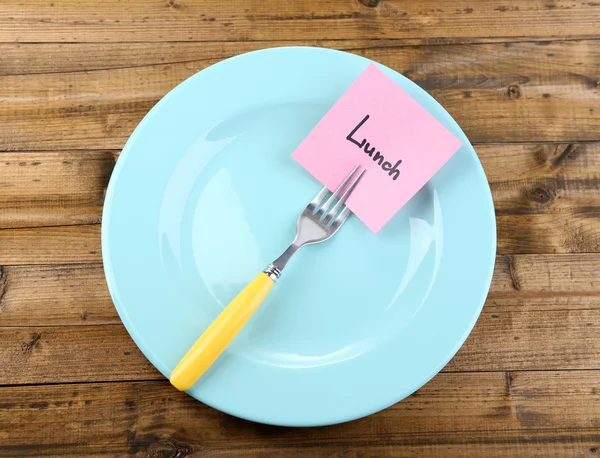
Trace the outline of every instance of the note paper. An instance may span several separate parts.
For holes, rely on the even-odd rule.
[[[367,170],[347,201],[348,207],[376,234],[411,197],[417,193],[461,146],[461,142],[415,100],[404,91],[376,65],[371,64],[355,81],[291,155],[293,158],[318,180],[331,190],[335,189],[357,164]]]

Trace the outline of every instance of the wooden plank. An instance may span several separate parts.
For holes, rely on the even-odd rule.
[[[0,328],[0,361],[3,369],[0,375],[0,384],[54,383],[62,382],[161,379],[160,374],[141,353],[122,326],[53,326],[35,328]]]
[[[90,0],[57,0],[53,2],[34,0],[24,3],[14,0],[4,0],[0,5],[0,41],[41,42],[193,41],[238,40],[295,40],[299,37],[314,39],[348,39],[366,36],[377,38],[420,38],[552,36],[597,36],[600,9],[596,3],[582,0],[548,2],[544,0],[510,0],[487,2],[471,0],[405,2],[401,0],[326,1],[280,2],[273,0],[254,2],[225,1],[212,3],[177,0],[152,1],[130,0],[125,7],[117,0],[94,1]],[[371,9],[363,5],[375,5]]]
[[[598,448],[600,413],[589,406],[600,401],[600,375],[599,371],[440,374],[415,394],[401,402],[368,418],[326,428],[281,428],[247,422],[216,411],[173,389],[167,382],[111,383],[0,388],[0,424],[7,426],[0,433],[0,455],[5,456],[77,455],[196,456],[297,456],[456,456],[469,457],[492,456],[587,456]]]
[[[600,204],[600,143],[586,143],[566,144],[523,144],[477,145],[476,148],[490,182],[499,224],[500,251],[505,253],[571,251],[596,251],[599,244],[597,221]],[[100,221],[105,191],[118,151],[50,152],[0,153],[0,228],[46,226],[95,223]]]
[[[587,310],[547,310],[543,311],[483,313],[477,324],[463,347],[444,370],[448,372],[471,371],[600,369],[600,308]],[[0,384],[57,383],[66,382],[152,379],[161,377],[139,351],[122,326],[81,326],[9,327],[0,328],[0,360],[3,370],[0,374]]]
[[[582,144],[478,145],[477,150],[490,181],[497,215],[498,233],[498,253],[505,254],[600,252],[600,143],[580,143]],[[0,196],[0,227],[37,225],[72,224],[100,221],[103,194],[112,169],[111,152],[91,152],[84,153],[60,152],[18,153],[0,153],[0,157],[11,157],[10,161],[0,161],[0,183],[7,191]],[[23,264],[52,264],[94,262],[100,261],[99,226],[66,227],[0,230],[0,265]],[[21,155],[28,160],[15,163]],[[46,201],[48,195],[55,197]]]
[[[191,61],[206,61],[213,62],[242,53],[284,45],[276,41],[266,41],[264,42],[238,42],[234,43],[222,42],[202,42],[122,43],[44,43],[26,44],[0,43],[0,76],[57,73],[83,72],[170,64]],[[305,41],[301,44],[329,46],[334,48],[336,44],[341,48],[350,49],[357,47],[381,47],[380,40],[345,40],[343,41]],[[398,45],[394,39],[388,43]]]
[[[563,213],[514,216],[497,216],[498,234],[497,253],[507,253],[511,252],[519,254],[538,253],[591,253],[600,251],[600,227],[597,207],[586,208],[584,214],[573,216]],[[0,255],[0,262],[5,265],[48,264],[95,262],[100,260],[100,228],[93,226],[74,226],[73,227],[37,228],[0,231],[0,249],[5,249]],[[70,235],[76,238],[75,244],[69,245],[66,239]]]
[[[66,226],[0,230],[0,265],[56,264],[98,262],[101,258],[100,224],[94,225]]]
[[[505,255],[497,257],[492,283],[483,313],[496,314],[503,312],[559,310],[597,310],[600,306],[600,276],[597,269],[600,264],[600,256],[593,254],[569,254],[565,255]]]
[[[492,190],[497,219],[498,239],[498,252],[506,253],[597,252],[600,248],[600,143],[583,144],[480,145],[476,148],[485,170]]]
[[[101,264],[84,264],[82,265],[35,266],[17,266],[0,268],[0,326],[38,326],[84,324],[121,324],[109,294]]]
[[[600,191],[600,143],[563,144],[479,145],[475,147],[484,168],[492,190],[497,217],[510,217],[528,215],[565,213],[575,217],[585,215],[587,211],[598,206],[598,191]]]
[[[100,225],[86,225],[82,226],[64,226],[0,230],[0,265],[8,266],[15,265],[50,265],[92,263],[101,261]],[[596,242],[600,229],[598,217],[594,215],[586,219],[568,219],[570,215],[552,215],[542,214],[536,219],[522,216],[509,219],[510,224],[503,224],[502,219],[498,217],[498,232],[502,238],[498,240],[498,253],[503,254],[509,252],[526,254],[531,253],[584,253],[600,251],[600,247]],[[536,239],[537,235],[544,233],[546,227],[551,223],[558,224],[567,230],[572,223],[576,227],[581,226],[580,232],[560,234],[552,239]],[[524,240],[519,242],[518,234],[523,233]]]
[[[537,182],[543,183],[551,179],[558,179],[557,187],[566,185],[565,181],[575,181],[579,186],[571,186],[570,191],[574,192],[580,190],[589,191],[584,197],[595,194],[595,190],[589,190],[591,182],[597,180],[600,173],[600,143],[565,143],[515,144],[476,144],[475,148],[478,156],[483,166],[494,193],[495,201],[503,201],[509,204],[496,208],[501,214],[520,213],[515,211],[508,211],[513,203],[509,200],[523,193],[513,191],[514,184],[531,186]],[[530,203],[529,207],[540,209]]]
[[[575,432],[565,437],[555,438],[549,435],[537,434],[527,438],[527,444],[520,443],[515,439],[508,443],[499,444],[492,440],[488,440],[489,434],[471,436],[468,440],[472,441],[463,440],[461,444],[448,444],[442,438],[436,445],[413,445],[406,441],[366,447],[343,442],[339,445],[327,446],[314,445],[283,448],[283,451],[291,454],[295,457],[313,458],[317,452],[321,456],[341,456],[351,458],[378,458],[382,456],[396,458],[412,458],[416,456],[441,457],[472,457],[476,458],[482,456],[503,458],[514,453],[521,457],[560,458],[573,454],[582,456],[585,452],[593,456],[599,449],[595,446],[598,442],[593,434],[579,434]],[[264,445],[250,449],[236,449],[230,450],[226,448],[211,453],[211,457],[237,457],[248,458],[279,457],[281,452],[274,448]],[[166,448],[168,454],[179,449],[175,445],[166,447],[161,445],[158,449]],[[543,442],[543,446],[537,445]]]
[[[89,151],[84,154],[80,152],[12,153],[0,153],[0,228],[100,223],[105,190],[114,165],[114,155],[109,151]]]
[[[479,370],[493,371],[502,370],[600,369],[600,342],[598,338],[600,331],[600,307],[592,310],[567,310],[522,312],[488,313],[482,314],[467,341],[444,370],[449,372]]]
[[[554,215],[550,214],[525,215],[514,217],[497,216],[498,248],[498,253],[543,253],[596,252],[600,250],[600,233],[598,229],[597,208],[587,210],[593,215],[590,219],[583,216]]]
[[[489,178],[495,202],[498,226],[498,253],[547,253],[598,252],[600,248],[600,143],[584,144],[540,145],[484,145],[476,147]],[[100,221],[102,206],[102,197],[113,166],[111,152],[62,153],[56,152],[34,153],[0,153],[0,158],[11,158],[7,161],[0,161],[0,184],[7,191],[0,196],[0,227],[37,225],[70,224]],[[54,264],[92,262],[100,261],[99,227],[95,225],[84,225],[79,227],[49,227],[0,230],[0,265]]]
[[[103,43],[0,43],[0,76],[93,71],[180,63],[194,61],[206,61],[210,64],[239,54],[263,49],[291,45],[283,41],[270,40],[266,41],[219,42]],[[331,48],[352,52],[377,60],[402,72],[422,76],[421,81],[430,74],[438,74],[453,61],[448,55],[457,53],[463,64],[475,65],[478,60],[468,57],[476,50],[490,51],[479,56],[479,61],[499,60],[491,51],[499,51],[521,62],[537,79],[548,73],[547,65],[553,65],[552,71],[562,75],[569,75],[568,70],[559,66],[558,61],[566,61],[573,64],[583,80],[586,74],[593,80],[595,74],[594,59],[588,60],[590,56],[595,56],[598,39],[563,41],[556,38],[539,42],[528,40],[512,41],[507,37],[499,38],[497,43],[469,43],[480,45],[475,47],[455,42],[417,45],[407,45],[405,41],[393,39],[369,39],[361,38],[349,40],[298,40],[292,45]],[[497,62],[502,68],[509,69],[507,62]],[[423,86],[433,85],[434,81],[426,81]],[[527,56],[529,63],[523,62]],[[445,80],[449,85],[452,80]],[[460,68],[455,61],[456,68]]]
[[[250,44],[224,43],[207,46],[183,44],[110,45],[106,47],[86,44],[57,47],[44,46],[32,55],[47,52],[39,59],[30,59],[31,46],[12,45],[0,81],[0,150],[120,149],[139,121],[163,95],[183,80],[212,63],[240,52],[272,45],[285,45],[282,41]],[[458,121],[473,142],[492,142],[600,140],[600,93],[597,72],[600,62],[600,48],[595,40],[542,43],[508,43],[406,47],[371,40],[329,43],[381,62],[403,73],[436,97]]]
[[[27,326],[121,324],[108,292],[101,263],[49,266],[17,266],[0,268],[0,326]],[[503,312],[539,312],[547,310],[597,310],[600,306],[600,278],[598,274],[600,254],[573,254],[569,255],[522,255],[498,256],[491,288],[483,313],[496,314]]]

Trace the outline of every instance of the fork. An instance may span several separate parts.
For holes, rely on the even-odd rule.
[[[327,187],[323,188],[301,213],[298,218],[296,226],[296,235],[291,245],[240,292],[198,339],[185,355],[170,375],[170,383],[181,391],[188,390],[219,357],[262,303],[272,288],[290,259],[301,247],[326,241],[334,235],[351,214],[351,210],[344,204],[366,170],[359,171],[357,165],[326,201],[325,199],[330,193]]]

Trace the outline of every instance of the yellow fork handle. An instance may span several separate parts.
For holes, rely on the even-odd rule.
[[[218,358],[236,336],[263,301],[274,285],[274,281],[266,273],[261,273],[245,287],[221,313],[191,347],[170,375],[170,383],[181,391],[188,390]]]

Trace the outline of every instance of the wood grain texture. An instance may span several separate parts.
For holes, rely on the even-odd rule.
[[[100,224],[89,225],[11,229],[0,230],[0,265],[58,264],[96,262],[101,260]]]
[[[0,456],[297,457],[533,457],[600,456],[600,307],[600,2],[584,0],[336,0],[203,2],[192,0],[1,0],[0,5],[0,429]],[[433,380],[409,398],[373,416],[355,422],[324,428],[277,428],[239,420],[216,411],[173,389],[136,347],[119,320],[107,290],[101,262],[100,225],[105,190],[119,151],[141,118],[168,91],[198,71],[225,58],[257,49],[287,45],[321,46],[349,51],[383,63],[412,79],[446,107],[475,145],[491,186],[497,218],[498,252],[490,293],[477,325],[457,355]]]
[[[89,264],[12,266],[0,268],[0,327],[30,327],[112,324],[121,325],[107,289],[102,265],[98,263]],[[600,254],[574,254],[570,255],[505,255],[497,257],[491,289],[482,314],[498,314],[504,312],[526,312],[596,310],[600,309],[600,278],[597,271],[600,264]]]
[[[118,0],[95,2],[91,0],[34,0],[24,3],[18,0],[4,0],[0,5],[0,41],[41,42],[101,42],[128,41],[133,42],[261,40],[269,39],[296,40],[300,37],[314,39],[349,39],[367,36],[374,38],[455,38],[469,37],[598,36],[597,26],[600,10],[596,2],[578,0],[549,2],[544,0],[512,0],[492,1],[462,0],[444,1],[424,0],[417,2],[398,0],[364,2],[378,7],[369,8],[354,0],[307,0],[300,2],[279,2],[275,0],[255,2],[247,1],[197,2],[189,0],[129,0],[126,5]]]
[[[3,369],[0,378],[0,384],[56,383],[63,382],[161,379],[161,375],[140,352],[127,333],[123,326],[48,326],[37,328],[0,328],[0,359]]]
[[[482,314],[467,341],[451,362],[444,368],[444,372],[522,370],[571,370],[600,369],[600,307],[592,309],[525,311],[489,313]],[[123,327],[119,326],[88,325],[82,326],[0,327],[0,360],[4,364],[0,377],[0,384],[58,383],[84,381],[140,380],[162,378],[139,351]]]
[[[490,183],[496,212],[499,253],[530,253],[595,252],[600,249],[600,143],[583,144],[480,145],[476,148]]]
[[[498,253],[505,254],[596,252],[600,251],[600,142],[589,143],[476,145],[476,149],[486,172],[492,191],[498,224]],[[33,226],[73,225],[100,222],[105,189],[113,169],[116,151],[92,151],[81,152],[0,153],[0,188],[4,191],[0,196],[0,228],[25,228]],[[0,231],[0,264],[50,264],[96,262],[100,260],[99,229],[91,226],[80,228],[37,228]],[[64,251],[68,233],[76,237]]]
[[[0,265],[50,265],[92,263],[101,261],[100,225],[81,225],[77,226],[65,226],[0,230]],[[569,220],[570,215],[543,215],[536,217],[521,216],[503,220],[498,217],[498,232],[507,238],[498,240],[498,253],[503,254],[511,252],[519,254],[540,253],[587,253],[600,251],[600,246],[597,241],[600,230],[596,210],[592,208],[590,218]],[[563,227],[550,232],[556,236],[549,237],[545,229],[548,224],[556,224]],[[569,227],[574,227],[574,232],[569,231]]]
[[[404,47],[389,42],[364,40],[340,43],[339,47],[376,60],[406,75],[437,98],[458,121],[473,142],[583,141],[600,140],[600,85],[597,70],[600,66],[600,48],[596,40],[541,43],[534,42]],[[21,65],[33,45],[3,45],[3,49],[9,49],[7,64],[0,77],[0,150],[120,149],[139,121],[158,100],[179,83],[212,63],[243,51],[286,44],[281,42],[263,42],[252,44],[221,43],[204,46],[199,44],[119,45],[75,45],[46,47],[36,51],[47,55],[29,64]],[[58,62],[51,70],[51,62]]]
[[[600,276],[597,269],[600,264],[600,256],[593,254],[564,254],[562,255],[505,255],[497,257],[491,288],[482,313],[497,314],[501,312],[513,311],[538,312],[546,310],[598,310],[600,306]]]
[[[122,324],[109,295],[102,265],[98,264],[43,266],[16,266],[0,268],[0,326],[35,326],[89,324]]]
[[[444,371],[499,370],[585,369],[600,369],[600,344],[597,337],[600,332],[600,309],[590,310],[570,310],[523,312],[509,312],[494,314],[482,314],[467,341],[454,358],[446,367]]]
[[[105,190],[114,165],[114,158],[111,152],[97,151],[89,151],[84,154],[73,152],[41,153],[0,153],[0,228],[45,226],[99,223]]]
[[[537,80],[555,73],[579,78],[584,82],[590,83],[596,75],[597,44],[600,36],[594,39],[529,41],[521,39],[484,43],[460,44],[446,43],[415,45],[407,45],[403,40],[389,39],[314,40],[305,39],[290,43],[283,41],[270,40],[257,42],[215,42],[109,43],[0,43],[0,76],[82,72],[173,64],[195,61],[208,65],[239,54],[262,49],[294,45],[331,48],[355,53],[373,59],[377,59],[389,66],[395,66],[398,71],[421,77],[418,81],[435,90],[442,87],[433,80],[423,82],[422,75],[427,76],[428,72],[440,73],[452,63],[466,72],[470,66],[485,62],[497,63],[502,69],[526,68]],[[518,62],[501,62],[498,53]],[[494,75],[479,74],[480,82],[490,78]],[[478,50],[488,51],[474,58],[473,53]],[[452,62],[451,56],[455,54],[461,62]],[[560,62],[571,64],[573,68],[561,66]],[[446,79],[446,86],[454,81]]]
[[[542,457],[593,456],[599,445],[600,412],[589,405],[600,401],[600,371],[560,372],[541,372],[441,374],[409,398],[369,418],[325,428],[283,428],[257,424],[230,417],[214,410],[173,389],[167,382],[111,383],[0,388],[0,424],[8,426],[0,434],[0,455],[5,456],[21,456],[62,455],[77,450],[79,456],[110,454],[159,457],[176,456],[240,456],[249,457],[278,456],[401,457],[424,456],[531,456]]]

